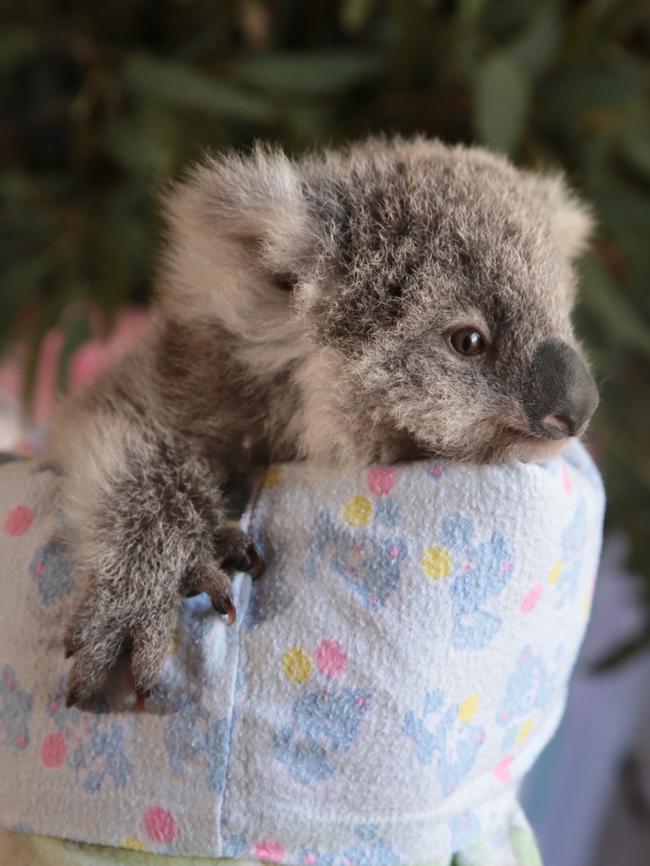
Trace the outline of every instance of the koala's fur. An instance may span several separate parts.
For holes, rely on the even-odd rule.
[[[545,457],[558,446],[512,433],[526,430],[526,372],[539,341],[555,336],[579,351],[569,322],[576,289],[572,261],[581,250],[592,224],[587,210],[568,192],[561,178],[530,174],[479,148],[450,147],[431,140],[370,139],[343,151],[293,162],[277,150],[259,147],[249,156],[230,155],[207,160],[169,194],[164,205],[170,228],[154,325],[147,340],[78,401],[64,405],[50,443],[65,467],[64,497],[78,569],[87,579],[86,595],[67,629],[66,649],[75,655],[69,685],[69,701],[83,700],[100,689],[119,652],[130,647],[136,686],[142,693],[154,686],[167,650],[181,597],[191,591],[209,591],[218,610],[229,611],[229,579],[223,565],[247,566],[245,538],[224,526],[222,490],[229,477],[254,463],[305,458],[360,464],[433,454],[446,459],[479,462]],[[462,325],[477,325],[491,337],[492,351],[478,360],[453,354],[446,334]]]

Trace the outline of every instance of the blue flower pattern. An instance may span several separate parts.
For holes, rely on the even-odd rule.
[[[371,696],[365,690],[344,688],[340,690],[329,687],[320,691],[309,692],[301,696],[294,702],[291,722],[273,736],[273,749],[276,759],[285,765],[293,778],[304,784],[329,778],[336,772],[336,755],[348,751],[359,732],[363,718],[371,705]]]
[[[555,693],[553,673],[549,671],[543,659],[536,655],[530,646],[525,645],[518,656],[515,669],[509,678],[503,700],[497,713],[496,723],[506,728],[503,740],[503,749],[508,750],[514,745],[518,729],[518,724],[529,717],[534,712],[545,708]],[[558,655],[562,654],[560,648]]]
[[[227,753],[230,724],[225,717],[214,719],[207,709],[185,698],[167,722],[164,733],[164,743],[170,765],[176,772],[183,773],[189,764],[201,759],[205,762],[205,783],[211,791],[222,793],[225,783]]]
[[[414,741],[416,758],[421,765],[428,766],[436,759],[436,774],[444,796],[449,796],[470,772],[485,738],[484,727],[474,723],[461,721],[459,713],[461,707],[457,704],[452,704],[443,712],[436,724],[431,727],[428,722],[430,717],[441,712],[444,706],[444,695],[440,690],[425,694],[423,701],[423,713],[417,716],[412,710],[405,713],[401,732]]]
[[[401,860],[388,841],[378,836],[378,828],[371,824],[361,824],[355,830],[355,834],[359,840],[357,844],[341,851],[324,851],[314,848],[304,848],[298,854],[298,860],[301,866],[400,866]]]
[[[0,682],[0,744],[12,747],[21,751],[27,748],[30,742],[29,731],[29,724],[33,709],[33,697],[21,687],[14,670],[10,665],[4,665]]]
[[[407,554],[407,545],[399,535],[380,536],[367,529],[361,536],[337,525],[328,509],[322,509],[313,527],[310,554],[304,568],[304,575],[309,580],[315,580],[326,565],[342,577],[369,610],[376,611],[382,608],[398,586],[401,568]],[[396,519],[396,514],[387,503],[380,503],[379,519],[390,528]]]
[[[73,566],[68,556],[65,544],[61,540],[53,539],[37,549],[31,562],[29,568],[30,575],[36,583],[43,604],[49,605],[70,595],[75,590],[75,582],[73,578]]]
[[[473,526],[471,520],[457,513],[446,518],[442,526],[443,543],[453,552],[453,571],[450,591],[453,605],[452,643],[455,648],[467,650],[482,650],[490,643],[501,627],[503,621],[499,615],[487,609],[487,603],[501,593],[512,576],[514,564],[503,535],[495,530],[489,539],[473,544]]]
[[[563,561],[563,567],[556,588],[556,607],[562,607],[574,601],[578,590],[582,565],[582,555],[585,548],[587,536],[587,525],[586,505],[582,497],[578,502],[573,518],[563,532],[561,538],[561,545]]]
[[[128,755],[127,738],[125,725],[114,721],[100,700],[96,705],[93,713],[84,712],[75,708],[65,708],[64,703],[65,690],[62,682],[57,691],[49,695],[46,708],[58,731],[65,737],[67,748],[67,764],[83,789],[90,793],[96,793],[106,785],[111,783],[116,790],[124,789],[135,767]]]

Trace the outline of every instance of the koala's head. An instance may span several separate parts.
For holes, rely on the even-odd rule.
[[[260,378],[286,371],[303,397],[294,430],[303,454],[361,460],[391,460],[420,453],[473,462],[549,458],[585,428],[598,402],[597,391],[571,327],[576,288],[572,263],[584,246],[592,224],[587,210],[568,192],[562,179],[517,170],[505,160],[478,148],[450,147],[431,140],[372,139],[346,150],[292,162],[279,152],[259,148],[249,157],[230,156],[208,162],[170,197],[167,210],[175,233],[167,270],[168,300],[177,313],[198,321],[215,316],[236,339],[238,360]]]

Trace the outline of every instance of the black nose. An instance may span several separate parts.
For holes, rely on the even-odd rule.
[[[535,432],[553,439],[576,435],[583,430],[598,405],[598,391],[592,376],[578,353],[566,343],[554,338],[543,341],[538,347],[529,368],[527,380],[528,385],[525,401],[532,428]]]

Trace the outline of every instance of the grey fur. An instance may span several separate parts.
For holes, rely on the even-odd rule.
[[[120,649],[131,647],[136,687],[145,692],[156,682],[184,593],[209,589],[218,610],[227,611],[228,581],[222,563],[246,564],[245,541],[237,531],[225,532],[221,489],[230,475],[262,461],[310,458],[357,465],[429,454],[457,461],[487,462],[548,457],[565,443],[539,437],[526,408],[536,349],[545,340],[559,340],[581,356],[569,319],[576,291],[572,260],[583,247],[592,221],[559,177],[545,177],[515,169],[503,159],[477,148],[449,147],[431,140],[370,139],[346,150],[292,162],[279,151],[259,146],[250,156],[228,155],[205,161],[164,202],[171,234],[161,273],[156,319],[147,340],[85,396],[64,407],[51,439],[52,452],[66,467],[64,493],[79,570],[88,578],[86,595],[67,628],[66,647],[75,655],[69,683],[70,700],[83,700],[100,689]],[[449,332],[464,325],[478,326],[492,340],[490,350],[476,358],[463,357],[450,348]]]

